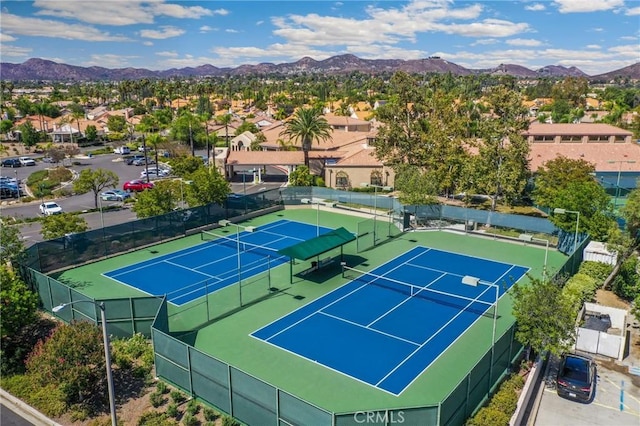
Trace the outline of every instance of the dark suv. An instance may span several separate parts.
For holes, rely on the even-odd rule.
[[[18,158],[13,158],[11,159],[6,159],[1,162],[2,167],[9,167],[14,168],[23,166],[22,165]]]
[[[597,371],[596,364],[591,358],[575,354],[564,354],[561,359],[557,375],[557,393],[562,397],[583,402],[591,402],[595,394],[595,390],[597,375]]]

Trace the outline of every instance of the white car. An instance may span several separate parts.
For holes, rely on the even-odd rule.
[[[151,178],[160,178],[168,176],[170,173],[164,169],[160,169],[156,170],[155,168],[149,168],[148,173],[147,170],[143,170],[140,174],[140,178],[142,179],[147,177],[147,175]]]
[[[45,202],[41,204],[39,208],[41,213],[42,214],[46,216],[58,214],[61,214],[63,211],[61,206],[54,202]]]
[[[22,166],[35,166],[36,164],[35,160],[30,157],[24,156],[23,157],[19,157],[19,160]]]

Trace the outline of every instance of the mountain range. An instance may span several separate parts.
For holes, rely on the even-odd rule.
[[[450,73],[454,75],[477,75],[481,74],[508,75],[520,78],[530,78],[549,77],[553,78],[572,77],[583,77],[593,81],[607,81],[617,78],[640,80],[640,62],[629,66],[600,75],[590,76],[577,68],[551,65],[534,70],[518,65],[510,64],[502,64],[495,68],[483,69],[469,69],[438,57],[413,60],[387,59],[374,60],[362,59],[352,55],[339,55],[319,61],[306,57],[292,63],[263,63],[255,65],[242,65],[235,68],[219,68],[212,65],[155,71],[142,68],[121,68],[113,69],[95,66],[85,67],[64,64],[37,58],[30,59],[20,64],[0,62],[0,79],[10,81],[42,80],[47,81],[95,81],[104,80],[113,81],[146,79],[162,79],[174,77],[189,77],[257,75],[279,74],[284,75],[293,75],[302,73],[339,74],[357,71],[373,74],[387,72],[403,71],[409,73]]]

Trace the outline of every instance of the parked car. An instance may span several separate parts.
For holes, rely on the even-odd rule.
[[[136,192],[141,191],[143,191],[147,189],[151,189],[155,186],[152,182],[148,182],[141,180],[132,180],[124,183],[123,188],[124,191],[132,192],[132,191]]]
[[[564,354],[561,359],[557,375],[557,392],[559,396],[583,402],[590,402],[594,396],[597,377],[597,370],[595,362],[590,358],[585,356],[574,354]]]
[[[143,170],[140,174],[140,178],[142,179],[147,177],[147,175],[151,178],[160,178],[168,176],[170,174],[169,172],[165,170],[160,168],[156,170],[156,168],[151,168],[147,171],[148,170]]]
[[[20,180],[16,178],[4,176],[0,176],[0,184],[11,184],[17,186],[20,184]]]
[[[131,196],[130,195],[129,193],[122,190],[116,189],[111,190],[105,191],[100,194],[101,199],[104,201],[123,201]]]
[[[39,205],[40,213],[46,216],[58,214],[61,214],[63,211],[61,206],[54,202],[45,202]]]
[[[53,158],[49,156],[46,156],[42,158],[42,162],[45,163],[53,163],[55,162]]]
[[[142,166],[145,165],[145,158],[143,157],[144,158],[140,158],[133,160],[132,165],[138,166]],[[155,162],[153,159],[149,158],[146,159],[146,164],[153,165],[151,164],[155,164]]]
[[[146,158],[145,157],[145,156],[141,154],[134,154],[136,155],[129,156],[124,158],[124,160],[125,164],[129,165],[133,165],[134,162],[138,160]]]
[[[114,150],[114,154],[119,154],[126,155],[131,153],[130,148],[127,146],[119,146],[121,147],[116,147]]]
[[[15,186],[9,184],[1,183],[0,184],[0,199],[13,198],[18,198],[20,195],[20,189]]]
[[[22,166],[35,166],[36,164],[35,160],[30,157],[26,156],[22,156],[24,157],[20,157],[19,160]]]
[[[2,167],[10,167],[12,168],[21,167],[22,165],[18,158],[13,158],[11,159],[6,159],[1,162]]]

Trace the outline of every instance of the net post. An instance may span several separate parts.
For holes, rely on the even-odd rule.
[[[345,278],[345,271],[346,263],[345,261],[341,261],[340,263],[342,272],[342,278]]]

